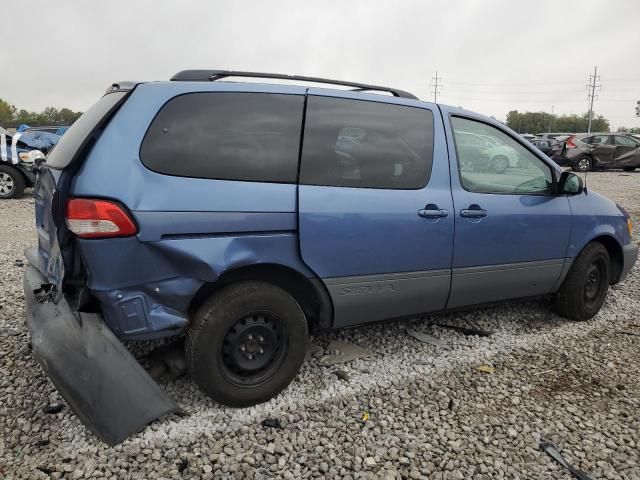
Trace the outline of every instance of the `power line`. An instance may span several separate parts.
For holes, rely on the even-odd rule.
[[[439,88],[443,86],[442,79],[442,77],[438,77],[438,73],[436,70],[435,74],[435,78],[432,78],[432,84],[431,82],[429,86],[433,89],[431,91],[434,95],[434,103],[437,103],[437,96],[439,92]]]

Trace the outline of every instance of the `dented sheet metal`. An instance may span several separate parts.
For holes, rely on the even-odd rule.
[[[178,406],[161,389],[127,350],[97,314],[73,312],[64,297],[56,304],[44,297],[37,298],[35,294],[47,281],[34,266],[28,265],[24,275],[24,289],[28,324],[35,356],[62,396],[84,424],[109,445],[115,445],[162,415],[179,411]]]

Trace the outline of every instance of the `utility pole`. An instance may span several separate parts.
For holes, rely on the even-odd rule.
[[[442,77],[438,77],[438,73],[436,70],[435,77],[432,77],[432,84],[431,82],[429,86],[433,89],[431,91],[434,95],[434,103],[437,103],[437,98],[439,91],[438,89],[442,87],[443,86],[442,81]]]
[[[549,119],[549,125],[548,132],[551,132],[553,118],[554,112],[554,105],[552,105],[551,108],[551,117]]]
[[[593,104],[596,97],[595,92],[596,88],[600,88],[601,84],[597,84],[600,78],[597,74],[597,65],[594,68],[594,74],[590,75],[589,84],[587,85],[588,89],[589,110],[588,115],[588,127],[587,132],[589,136],[591,132],[592,119],[593,115]]]

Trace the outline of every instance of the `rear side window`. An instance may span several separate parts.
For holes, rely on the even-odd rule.
[[[615,136],[615,145],[623,146],[634,147],[638,146],[638,142],[628,137],[620,136]]]
[[[185,94],[174,98],[164,105],[151,124],[143,141],[140,153],[142,163],[148,168],[159,173],[178,176],[214,179],[290,183],[296,183],[298,158],[304,100],[302,96],[277,94],[251,93],[208,92]]]
[[[127,92],[114,92],[104,96],[84,113],[81,117],[77,119],[69,129],[65,133],[47,157],[46,165],[55,169],[64,169],[73,159],[76,155],[90,139],[91,135],[101,122],[105,119],[116,109],[120,102],[127,94]]]
[[[608,144],[609,142],[609,136],[607,135],[595,135],[587,137],[586,137],[579,139],[580,142],[586,144],[595,144],[593,145],[602,144]]]
[[[301,164],[300,183],[312,185],[393,189],[417,189],[425,186],[431,173],[433,146],[433,113],[424,109],[367,101],[310,96],[308,100]]]

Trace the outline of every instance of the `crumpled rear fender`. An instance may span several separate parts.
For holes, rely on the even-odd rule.
[[[169,413],[179,411],[179,407],[169,398],[116,337],[98,314],[72,311],[64,296],[57,304],[36,293],[48,282],[34,266],[28,265],[24,275],[24,290],[26,305],[26,319],[30,332],[34,355],[59,392],[84,424],[109,445],[118,444],[130,435],[139,431],[156,418]]]

